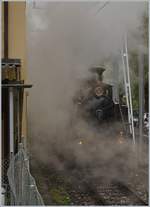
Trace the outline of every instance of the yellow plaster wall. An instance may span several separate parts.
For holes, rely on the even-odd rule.
[[[21,60],[22,65],[21,74],[22,79],[26,79],[26,19],[25,15],[26,3],[24,2],[9,2],[9,28],[8,26],[9,34],[9,58],[20,58]]]
[[[21,66],[22,64],[21,71],[21,79],[25,81],[26,81],[26,37],[26,3],[24,2],[18,2],[12,1],[14,2],[9,2],[9,46],[9,58],[17,58],[21,59]],[[26,105],[26,92],[24,95],[23,118],[22,125],[22,136],[25,137],[27,136],[27,128]]]
[[[26,71],[26,3],[24,2],[20,2],[14,1],[10,2],[9,0],[8,6],[9,10],[8,11],[9,15],[8,16],[8,38],[9,50],[8,57],[11,58],[17,58],[21,59],[21,66],[22,64],[21,71],[21,79],[25,81],[26,81],[27,74]],[[22,136],[26,137],[27,136],[26,113],[26,94],[25,92],[24,99],[23,115],[22,130]],[[4,31],[3,18],[4,10],[4,6],[2,3],[2,58],[3,56],[4,52],[3,35]]]
[[[8,36],[9,52],[8,54],[9,58],[17,58],[21,59],[22,66],[21,71],[21,76],[23,80],[26,80],[26,37],[26,3],[24,2],[20,2],[14,1],[10,2],[9,0],[9,6],[8,29]],[[2,47],[1,49],[2,53],[1,53],[3,58],[4,56],[4,1],[2,4]]]

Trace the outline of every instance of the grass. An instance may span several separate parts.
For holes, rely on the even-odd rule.
[[[68,194],[63,187],[59,187],[57,188],[51,188],[50,191],[51,197],[53,202],[58,205],[69,205],[71,202],[71,200]]]

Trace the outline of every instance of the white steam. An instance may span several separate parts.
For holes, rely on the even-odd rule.
[[[33,87],[30,91],[29,106],[29,135],[32,140],[32,146],[39,157],[47,162],[51,161],[58,164],[58,167],[63,167],[63,164],[59,158],[58,154],[64,152],[68,153],[68,146],[71,148],[76,160],[81,163],[93,159],[97,160],[99,156],[96,152],[95,145],[88,144],[85,150],[79,150],[80,146],[76,146],[76,134],[83,134],[83,138],[92,136],[97,137],[97,133],[92,131],[88,124],[79,119],[76,126],[71,125],[72,118],[76,119],[74,107],[72,103],[72,98],[78,88],[78,80],[89,76],[88,70],[91,66],[100,64],[109,57],[118,55],[122,47],[122,41],[124,33],[128,33],[137,31],[142,13],[147,9],[147,3],[143,2],[111,2],[99,11],[99,9],[103,6],[104,2],[46,2],[41,2],[27,2],[27,25],[28,73],[29,81],[33,82]],[[99,141],[101,137],[97,138],[96,145],[99,150],[105,154],[104,159],[108,162],[115,150],[111,151],[109,146],[109,151],[102,149],[105,145],[100,145]],[[105,132],[101,132],[101,136],[110,136]],[[109,72],[107,71],[108,77]]]

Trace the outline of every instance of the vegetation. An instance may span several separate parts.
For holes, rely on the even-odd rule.
[[[63,187],[60,187],[56,188],[51,188],[50,192],[52,200],[56,205],[69,205],[71,202],[71,200],[68,194]]]
[[[141,31],[141,42],[147,52],[147,53],[144,54],[144,77],[145,85],[144,83],[145,95],[145,111],[148,111],[148,15],[146,14],[145,13],[142,17],[141,22],[141,26],[139,27],[139,31]],[[132,50],[129,55],[130,59],[129,57],[130,66],[132,71],[132,85],[131,83],[132,90],[133,108],[136,109],[138,109],[139,101],[139,85],[138,68],[139,63],[138,58],[138,51],[136,50]]]

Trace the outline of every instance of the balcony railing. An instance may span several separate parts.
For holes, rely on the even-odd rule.
[[[21,72],[20,67],[21,69],[21,64],[20,59],[2,59],[2,81],[10,81],[12,82],[21,81]]]

